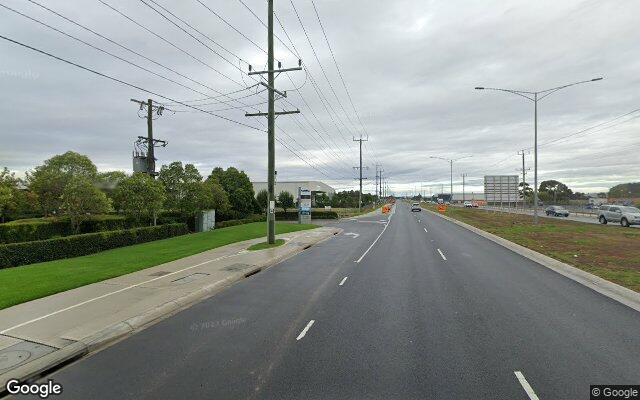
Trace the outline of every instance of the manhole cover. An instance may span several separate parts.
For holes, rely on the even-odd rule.
[[[31,356],[31,352],[24,350],[13,350],[15,351],[10,351],[0,354],[0,370],[9,369],[20,364],[26,362]]]
[[[253,265],[252,265],[241,263],[236,263],[223,268],[223,270],[228,271],[241,271],[255,266]]]
[[[172,283],[177,284],[182,284],[189,283],[194,281],[205,277],[209,275],[210,274],[202,273],[194,273],[184,277],[173,280]]]
[[[37,343],[26,341],[21,341],[0,351],[0,375],[18,366],[39,358],[56,350],[56,348]]]
[[[157,271],[159,272],[155,272],[148,275],[151,276],[155,276],[157,277],[166,275],[170,273],[171,272],[165,271]]]

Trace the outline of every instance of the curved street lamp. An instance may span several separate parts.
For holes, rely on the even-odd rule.
[[[450,201],[453,205],[453,163],[455,162],[463,159],[472,157],[472,155],[468,155],[470,156],[465,156],[454,159],[448,159],[441,157],[434,156],[430,156],[430,158],[443,160],[449,163],[450,163],[450,169],[451,173],[450,178],[450,191],[451,197]]]
[[[537,102],[560,90],[568,87],[591,82],[599,81],[603,79],[602,77],[592,79],[576,82],[536,92],[509,89],[486,87],[475,87],[476,90],[489,90],[506,92],[521,96],[533,102],[534,102],[534,223],[538,224],[538,185],[537,181],[538,169],[538,163],[537,122]]]

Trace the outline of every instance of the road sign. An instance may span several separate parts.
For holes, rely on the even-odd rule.
[[[305,223],[311,223],[311,191],[305,188],[299,187],[298,190],[298,221],[300,224]]]

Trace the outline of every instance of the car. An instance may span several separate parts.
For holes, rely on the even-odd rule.
[[[422,208],[421,210],[420,203],[417,203],[417,202],[412,204],[411,209],[412,212],[421,212]]]
[[[463,203],[465,208],[471,208],[473,207],[473,203],[469,201],[464,201],[464,203]]]
[[[546,216],[554,216],[558,217],[559,216],[568,217],[569,215],[569,211],[564,208],[560,206],[550,206],[545,209]]]
[[[599,207],[598,219],[601,224],[606,224],[609,222],[619,222],[621,226],[626,227],[633,225],[640,225],[640,211],[637,207],[614,205],[603,205]]]
[[[475,202],[472,202],[472,206],[473,208],[477,208],[479,207],[479,203]]]

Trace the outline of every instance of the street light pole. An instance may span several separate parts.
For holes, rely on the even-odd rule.
[[[472,157],[471,155],[469,156],[460,157],[456,159],[448,159],[440,157],[434,156],[429,157],[433,159],[438,159],[446,161],[451,164],[450,165],[450,202],[453,203],[453,163],[462,159]]]
[[[476,90],[489,90],[506,92],[518,95],[527,99],[534,103],[534,224],[538,224],[539,220],[538,215],[538,147],[538,118],[537,105],[539,101],[552,94],[560,90],[568,87],[591,82],[599,81],[603,79],[602,77],[576,82],[540,91],[533,92],[509,89],[482,87],[475,87]]]

